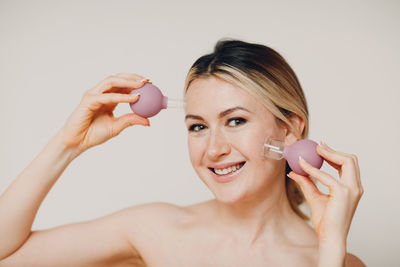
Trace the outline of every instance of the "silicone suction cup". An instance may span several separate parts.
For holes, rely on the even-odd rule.
[[[168,98],[164,96],[161,92],[159,88],[150,83],[146,83],[145,85],[138,89],[132,90],[131,94],[140,94],[139,100],[134,103],[130,103],[130,106],[133,112],[143,117],[149,118],[159,113],[161,109],[167,108]]]
[[[267,157],[275,159],[280,159],[285,158],[293,171],[301,175],[307,176],[308,174],[299,166],[298,161],[300,155],[306,162],[319,169],[323,163],[323,158],[317,153],[316,149],[317,143],[313,141],[308,139],[304,139],[300,140],[289,146],[285,147],[283,142],[275,139],[267,138],[263,150],[263,154]]]

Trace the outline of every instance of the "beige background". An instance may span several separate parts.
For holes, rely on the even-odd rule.
[[[85,91],[109,75],[121,72],[134,72],[148,77],[170,97],[181,98],[185,75],[192,63],[200,56],[211,51],[216,41],[223,37],[232,37],[268,45],[280,52],[292,66],[300,79],[309,102],[311,117],[311,139],[324,141],[338,150],[359,155],[365,193],[358,207],[348,239],[348,250],[356,254],[370,266],[400,266],[400,230],[398,157],[400,130],[399,123],[400,17],[400,1],[246,1],[235,3],[228,1],[0,1],[0,192],[2,192],[44,146],[52,135],[60,128]],[[119,137],[89,151],[72,163],[47,197],[38,214],[33,228],[39,229],[98,217],[131,205],[148,202],[161,201],[185,205],[208,199],[213,196],[193,172],[188,158],[182,110],[168,110],[151,119],[151,128],[134,127],[123,132]],[[129,111],[127,104],[117,108],[118,116]],[[324,165],[324,169],[333,174],[333,170]]]

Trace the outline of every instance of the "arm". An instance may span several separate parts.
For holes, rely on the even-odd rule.
[[[137,101],[138,97],[128,93],[134,89],[141,87],[145,81],[142,77],[132,74],[122,74],[109,77],[96,86],[86,92],[81,102],[71,115],[64,126],[43,150],[15,180],[0,197],[0,258],[1,262],[12,254],[21,259],[37,246],[42,247],[41,243],[31,246],[39,236],[45,236],[55,244],[59,243],[58,239],[68,232],[77,235],[70,239],[76,241],[81,238],[92,235],[91,231],[86,231],[93,226],[104,228],[104,222],[109,220],[77,225],[44,232],[40,234],[31,232],[31,227],[39,207],[46,195],[68,165],[73,159],[89,148],[100,144],[117,135],[126,127],[136,124],[148,125],[148,120],[134,114],[127,114],[115,119],[112,113],[117,104],[122,102],[129,103]],[[62,250],[56,251],[55,257],[64,255]],[[86,257],[83,249],[81,257]],[[21,247],[24,253],[19,253]],[[102,238],[108,239],[103,234]],[[67,244],[73,246],[73,242]],[[41,266],[46,265],[44,261]]]
[[[299,163],[303,170],[329,188],[329,195],[322,194],[309,177],[304,176],[291,172],[288,176],[297,182],[302,190],[311,210],[311,220],[319,241],[319,259],[318,266],[323,267],[343,267],[347,261],[346,244],[347,237],[353,216],[359,201],[363,193],[360,177],[360,171],[358,165],[358,161],[356,156],[336,151],[322,143],[317,146],[317,151],[325,160],[329,164],[337,170],[339,174],[339,179],[336,179],[330,175],[312,166],[300,158]]]
[[[128,224],[129,218],[135,215],[135,210],[124,210],[105,217],[91,221],[65,225],[46,230],[32,232],[23,244],[12,254],[0,262],[1,267],[6,267],[35,266],[39,267],[70,266],[91,266],[95,267],[121,265],[138,266],[142,266],[143,261],[139,253],[131,243],[128,234],[129,229]]]
[[[64,146],[60,141],[60,136],[56,135],[48,144],[45,148],[14,181],[0,197],[0,234],[1,238],[0,247],[0,260],[8,256],[21,246],[31,233],[31,228],[38,209],[41,203],[49,191],[63,171],[72,160],[74,156],[74,152]]]

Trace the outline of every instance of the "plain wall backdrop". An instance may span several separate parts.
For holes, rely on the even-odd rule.
[[[322,140],[337,150],[355,154],[359,157],[363,185],[365,193],[358,206],[348,238],[348,250],[358,256],[369,266],[400,266],[400,230],[399,193],[400,183],[398,178],[400,123],[399,119],[400,21],[400,1],[394,1],[223,1],[24,1],[0,0],[0,191],[1,193],[41,150],[52,136],[60,129],[73,109],[78,105],[83,93],[109,75],[122,72],[137,73],[149,78],[169,97],[182,99],[185,74],[199,56],[211,52],[215,43],[222,38],[237,38],[270,46],[283,55],[296,72],[307,97],[310,113],[310,139]],[[165,110],[151,120],[151,127],[131,127],[112,140],[88,151],[72,162],[43,202],[34,224],[34,229],[48,228],[63,224],[97,218],[129,206],[149,202],[160,201],[186,205],[206,200],[213,197],[192,169],[188,156],[183,110]],[[115,114],[120,115],[131,111],[128,104],[118,106]],[[324,165],[323,169],[333,174],[332,169]]]

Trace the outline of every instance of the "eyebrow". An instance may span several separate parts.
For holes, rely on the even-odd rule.
[[[240,106],[235,106],[237,107],[230,108],[226,110],[221,112],[218,116],[218,118],[222,118],[238,110],[242,110],[247,112],[252,113],[251,111],[245,108]],[[197,115],[188,114],[185,116],[185,120],[189,119],[200,120],[204,120],[201,116]]]

